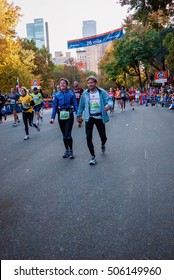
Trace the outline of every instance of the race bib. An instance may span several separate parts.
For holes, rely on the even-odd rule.
[[[22,102],[22,106],[24,109],[28,109],[30,107],[30,103]]]
[[[33,97],[34,102],[36,102],[40,99],[38,97]]]
[[[65,120],[70,118],[70,114],[69,111],[65,111],[63,110],[61,111],[60,112],[60,118],[61,120]]]
[[[97,101],[91,101],[90,104],[90,110],[98,110],[100,107],[100,103]]]
[[[15,104],[15,99],[11,99],[10,105],[11,104]]]

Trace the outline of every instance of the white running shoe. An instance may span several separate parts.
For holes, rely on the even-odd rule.
[[[89,165],[95,165],[97,162],[96,157],[94,155],[90,161],[89,160]]]
[[[28,140],[29,139],[29,135],[26,135],[24,138],[24,140]]]

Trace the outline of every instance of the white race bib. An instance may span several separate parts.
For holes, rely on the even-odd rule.
[[[65,111],[63,110],[61,111],[60,112],[60,118],[61,120],[65,120],[70,118],[70,114],[69,111]]]

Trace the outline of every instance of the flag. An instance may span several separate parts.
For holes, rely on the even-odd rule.
[[[20,90],[19,79],[17,77],[16,86],[16,91],[19,92]]]

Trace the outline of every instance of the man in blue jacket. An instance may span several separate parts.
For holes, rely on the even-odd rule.
[[[89,76],[86,81],[87,81],[87,85],[88,89],[84,91],[81,97],[79,106],[77,114],[77,122],[81,122],[83,112],[84,110],[85,127],[87,143],[92,158],[89,162],[90,165],[95,165],[97,162],[95,154],[94,147],[92,140],[93,127],[96,125],[99,135],[101,139],[101,150],[104,154],[105,150],[105,144],[107,140],[106,134],[105,123],[109,121],[109,117],[107,113],[107,111],[111,109],[110,108],[108,104],[109,97],[107,93],[104,89],[97,87],[97,80],[95,76]]]

